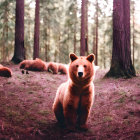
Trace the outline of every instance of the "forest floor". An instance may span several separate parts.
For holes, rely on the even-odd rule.
[[[63,139],[72,140],[140,140],[140,73],[137,73],[137,77],[130,79],[115,79],[111,78],[107,79],[103,79],[103,77],[108,70],[98,70],[94,81],[95,87],[95,100],[87,123],[89,128],[88,131],[82,132],[84,131],[76,130],[73,132],[69,132],[64,128],[62,128],[58,125],[52,110],[52,106],[57,88],[62,83],[67,80],[67,75],[54,75],[50,73],[46,72],[29,72],[29,74],[22,74],[19,69],[18,65],[9,64],[8,67],[12,69],[13,73],[12,78],[8,78],[0,77],[0,139],[7,140],[13,140],[17,139],[22,140],[28,140],[32,139],[41,140],[65,140]]]

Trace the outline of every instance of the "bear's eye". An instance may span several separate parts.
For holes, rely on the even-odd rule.
[[[88,67],[86,66],[88,65],[84,65],[84,68]]]
[[[78,65],[75,66],[78,68]]]

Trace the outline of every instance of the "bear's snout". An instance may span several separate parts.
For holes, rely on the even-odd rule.
[[[84,75],[83,70],[84,72],[84,69],[82,65],[81,64],[78,68],[78,74],[77,72],[78,76],[79,77],[83,77]]]
[[[83,76],[83,72],[78,72],[78,76],[81,77]]]

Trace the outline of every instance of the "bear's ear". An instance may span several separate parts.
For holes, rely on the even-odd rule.
[[[79,58],[73,53],[72,52],[69,56],[72,62],[77,59]]]
[[[88,55],[86,59],[92,63],[94,61],[95,57],[95,55],[93,54],[89,54],[91,55]]]

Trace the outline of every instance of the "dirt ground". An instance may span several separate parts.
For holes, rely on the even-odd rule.
[[[6,65],[11,68],[13,72],[12,78],[8,78],[0,77],[0,140],[32,140],[71,140],[140,140],[140,75],[138,72],[136,77],[129,79],[102,79],[107,70],[98,70],[94,81],[95,87],[95,100],[87,123],[89,128],[88,131],[82,132],[84,131],[77,130],[73,132],[69,132],[64,128],[63,128],[58,125],[52,110],[52,106],[56,91],[59,85],[63,82],[67,80],[67,75],[54,75],[50,73],[46,72],[29,72],[29,74],[22,74],[17,65],[9,64],[11,65]]]

